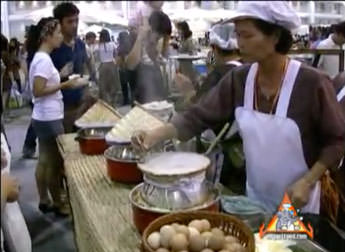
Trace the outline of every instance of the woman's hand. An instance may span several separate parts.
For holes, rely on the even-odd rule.
[[[131,140],[133,146],[138,149],[145,151],[147,151],[160,142],[160,133],[154,130],[149,130],[151,131],[140,131],[134,134]]]
[[[169,139],[176,138],[177,136],[177,130],[173,124],[169,123],[165,124],[165,125],[158,128],[147,131],[140,131],[133,135],[132,140],[131,138],[132,144],[135,148],[140,149],[146,151],[153,147],[157,144],[164,141]]]
[[[74,78],[69,80],[65,82],[61,83],[61,89],[66,89],[75,87],[78,83],[78,81],[80,78],[81,77],[76,77]]]
[[[2,190],[4,190],[4,194],[6,197],[6,201],[8,202],[12,202],[17,201],[17,200],[19,196],[19,185],[18,180],[11,176],[7,173],[5,173],[1,175],[1,178]]]
[[[73,73],[73,62],[68,62],[70,63],[66,63],[62,69],[60,70],[60,74],[59,72],[61,78],[66,78]]]
[[[309,182],[303,177],[302,178],[298,180],[288,188],[288,193],[293,205],[298,209],[302,208],[304,206],[308,203],[309,199],[309,196],[311,192],[311,186]]]

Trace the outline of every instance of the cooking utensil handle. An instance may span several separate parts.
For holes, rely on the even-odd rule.
[[[226,123],[215,139],[213,141],[205,153],[206,156],[210,154],[210,153],[214,148],[221,138],[226,132],[229,127],[230,124],[228,123]]]

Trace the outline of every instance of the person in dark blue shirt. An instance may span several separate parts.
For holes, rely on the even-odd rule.
[[[54,50],[51,54],[52,61],[60,73],[61,82],[66,81],[71,74],[78,74],[83,75],[85,67],[91,69],[88,59],[84,42],[79,38],[77,37],[77,33],[79,18],[79,10],[73,3],[65,2],[56,6],[53,11],[54,17],[60,21],[61,29],[64,39],[61,47]],[[64,122],[65,132],[67,133],[75,131],[74,124],[75,120],[81,115],[81,111],[85,111],[85,106],[90,105],[86,101],[88,94],[88,88],[84,86],[77,88],[63,91],[62,90],[65,110]]]

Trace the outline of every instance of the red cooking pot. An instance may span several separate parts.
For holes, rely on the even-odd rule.
[[[124,183],[137,183],[141,182],[143,178],[142,173],[137,167],[137,162],[138,158],[135,154],[131,155],[132,151],[131,147],[127,145],[113,145],[107,149],[104,153],[106,159],[107,165],[107,172],[109,177],[113,180]],[[128,153],[125,156],[124,153]]]
[[[155,208],[147,204],[141,195],[145,183],[141,183],[131,190],[130,195],[130,199],[132,207],[132,214],[133,222],[137,229],[138,229],[139,233],[143,233],[146,227],[153,221],[159,217],[177,211],[171,211],[171,210]],[[221,193],[219,188],[213,188],[210,192],[207,200],[203,204],[190,208],[183,210],[186,211],[207,210],[209,211],[220,212],[220,199]]]
[[[75,139],[79,142],[80,149],[81,153],[88,155],[100,155],[104,153],[104,152],[108,147],[108,146],[105,140],[105,136],[107,133],[111,128],[107,127],[108,128],[87,128],[79,130]]]

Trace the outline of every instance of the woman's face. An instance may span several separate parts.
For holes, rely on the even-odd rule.
[[[177,29],[177,30],[178,37],[181,41],[183,37],[183,31],[181,29]]]
[[[61,32],[61,28],[59,23],[57,26],[57,27],[52,35],[50,35],[47,37],[47,41],[52,47],[53,48],[58,48],[60,47],[63,40],[63,36]]]
[[[242,57],[244,61],[253,62],[261,61],[266,58],[275,53],[276,53],[275,48],[276,43],[277,44],[278,40],[277,36],[268,36],[263,33],[255,26],[254,22],[250,19],[245,19],[243,20],[239,20],[235,22],[235,30],[237,38],[238,46]]]

